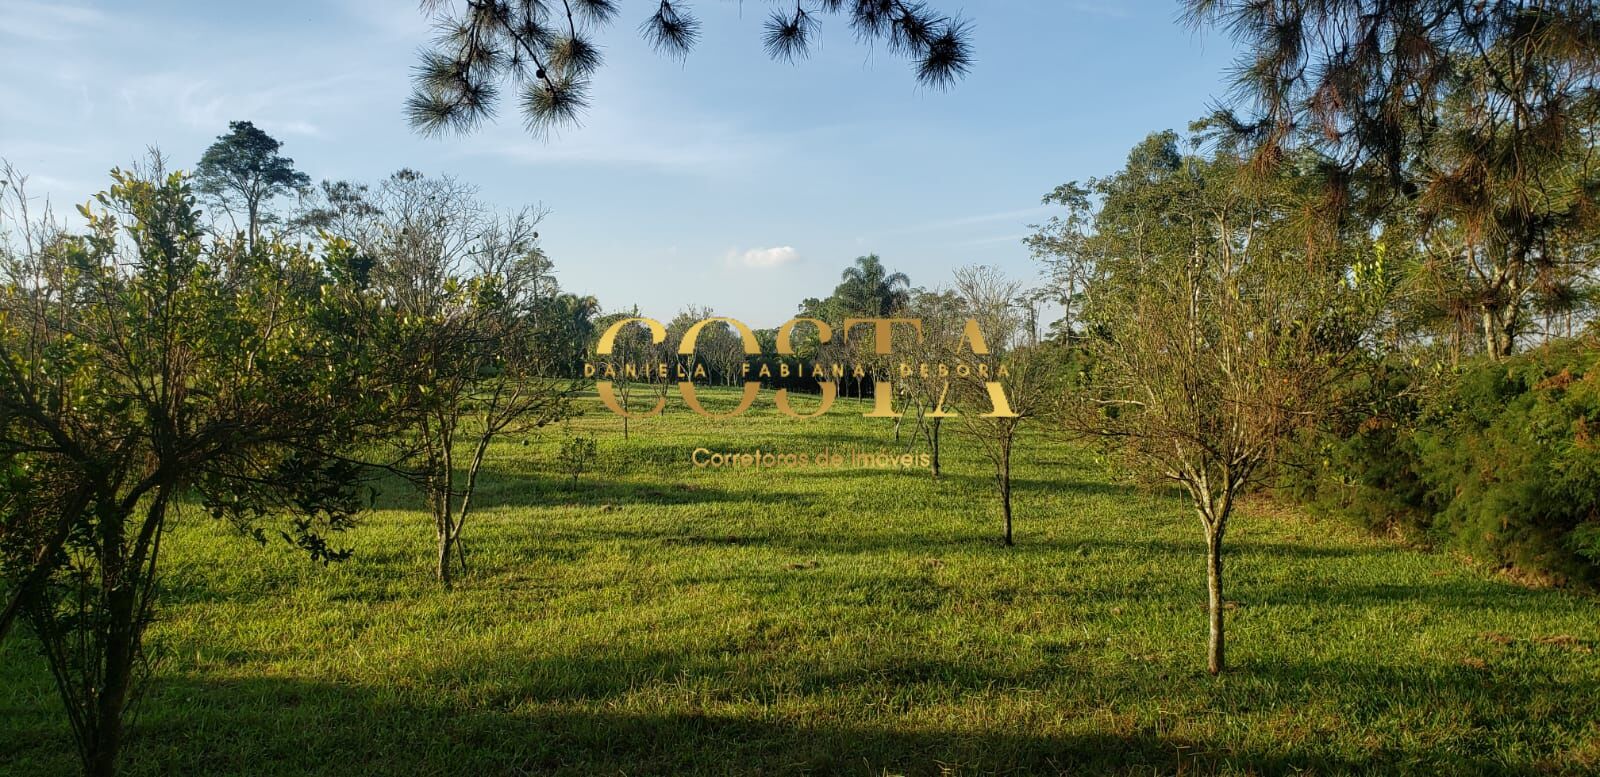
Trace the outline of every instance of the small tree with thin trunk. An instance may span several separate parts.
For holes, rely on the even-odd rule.
[[[900,331],[895,347],[896,357],[910,367],[909,374],[896,374],[894,383],[905,395],[915,422],[913,445],[918,439],[925,444],[930,455],[930,475],[939,478],[942,471],[942,441],[943,423],[953,410],[955,400],[949,375],[940,375],[937,365],[950,363],[960,336],[964,311],[962,299],[953,291],[931,291],[918,289],[913,294],[904,314],[921,322],[921,335]],[[921,365],[929,366],[925,372]]]
[[[473,498],[488,449],[497,438],[529,431],[567,417],[576,381],[557,377],[574,347],[564,339],[575,334],[567,304],[561,300],[550,262],[539,248],[536,228],[543,213],[533,208],[497,216],[482,205],[474,188],[451,178],[432,178],[404,169],[375,189],[359,217],[349,221],[347,236],[368,256],[366,288],[344,300],[351,326],[364,329],[372,346],[391,356],[381,368],[409,389],[388,408],[405,419],[404,432],[389,438],[401,464],[394,468],[413,482],[426,498],[436,533],[435,575],[447,586],[468,561],[460,538],[474,507]]]
[[[616,334],[611,354],[603,358],[594,353],[598,340],[586,343],[588,354],[597,360],[595,379],[611,382],[621,405],[628,412],[620,415],[624,440],[630,439],[632,413],[637,410],[632,403],[640,382],[639,369],[647,364],[656,347],[650,340],[649,333],[639,325],[628,325],[620,328]],[[594,329],[604,333],[619,320],[639,318],[642,314],[636,305],[628,310],[597,317]],[[650,381],[647,374],[643,380]],[[609,368],[611,372],[601,372]]]
[[[1089,333],[1082,342],[1087,364],[1065,396],[1064,420],[1070,431],[1109,439],[1134,465],[1130,468],[1180,485],[1187,493],[1205,534],[1209,620],[1208,671],[1224,671],[1224,541],[1237,499],[1272,460],[1279,442],[1295,428],[1311,422],[1326,407],[1332,387],[1356,345],[1357,306],[1337,254],[1360,246],[1359,239],[1341,243],[1309,241],[1296,216],[1306,180],[1287,175],[1263,186],[1241,174],[1242,160],[1222,154],[1212,159],[1178,154],[1175,134],[1156,134],[1134,151],[1125,170],[1095,185],[1104,198],[1089,243],[1099,258],[1083,317]]]
[[[958,408],[962,431],[979,443],[979,447],[992,466],[993,482],[1002,509],[1004,545],[1014,545],[1012,474],[1015,449],[1022,423],[1043,411],[1050,396],[1050,364],[1047,352],[1024,344],[1026,319],[1018,303],[1023,297],[1023,284],[1007,278],[997,268],[975,265],[956,270],[956,289],[965,319],[975,322],[984,340],[981,350],[975,343],[966,343],[971,352],[958,347],[950,351],[953,374],[949,381],[952,397]],[[992,389],[999,385],[999,397]]]

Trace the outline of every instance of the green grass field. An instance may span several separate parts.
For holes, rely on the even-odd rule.
[[[558,431],[494,448],[475,523],[466,528],[471,572],[450,592],[430,579],[431,526],[411,494],[394,489],[345,541],[357,557],[323,569],[278,543],[264,548],[188,509],[165,544],[164,603],[147,639],[155,675],[138,707],[125,765],[133,774],[680,774],[1277,773],[1600,774],[1600,611],[1594,598],[1518,587],[1441,555],[1422,553],[1281,508],[1250,505],[1229,530],[1229,674],[1205,675],[1203,549],[1199,524],[1178,497],[1134,490],[1082,448],[1030,437],[1017,474],[1018,546],[1005,549],[985,464],[962,438],[947,434],[946,476],[936,483],[922,470],[695,470],[691,450],[897,450],[889,425],[858,418],[847,400],[817,422],[780,418],[766,393],[753,413],[717,423],[689,415],[674,398],[666,417],[634,424],[631,441],[598,403],[572,429],[598,433],[601,462],[573,491],[553,467]],[[26,634],[0,648],[0,774],[63,774],[77,768],[53,687]]]

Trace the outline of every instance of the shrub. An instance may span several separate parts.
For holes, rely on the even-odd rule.
[[[597,442],[591,437],[573,436],[562,441],[558,454],[558,462],[562,472],[571,477],[570,487],[575,488],[581,475],[591,467],[597,457]]]
[[[1296,440],[1282,482],[1293,495],[1322,512],[1332,513],[1372,529],[1425,538],[1491,564],[1545,576],[1554,582],[1592,585],[1600,581],[1600,350],[1592,339],[1558,343],[1500,362],[1482,360],[1436,382],[1414,370],[1376,368],[1350,388],[1347,412],[1328,429]]]

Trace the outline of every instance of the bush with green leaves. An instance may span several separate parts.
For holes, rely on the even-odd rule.
[[[1284,470],[1284,481],[1297,497],[1329,512],[1373,528],[1412,534],[1464,553],[1478,561],[1540,576],[1554,583],[1592,586],[1600,582],[1600,347],[1590,338],[1557,343],[1499,362],[1483,359],[1444,379],[1433,392],[1420,391],[1428,378],[1380,369],[1363,378],[1367,403],[1336,428],[1298,440],[1297,467]]]

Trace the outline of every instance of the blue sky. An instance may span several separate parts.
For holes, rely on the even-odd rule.
[[[665,318],[687,304],[704,305],[757,326],[776,325],[802,297],[827,295],[852,257],[874,251],[921,286],[943,286],[960,264],[994,264],[1021,278],[1037,272],[1019,239],[1049,214],[1038,199],[1059,183],[1113,172],[1134,143],[1153,130],[1184,127],[1222,95],[1232,45],[1215,33],[1196,33],[1176,23],[1176,0],[931,3],[972,20],[977,61],[972,74],[948,93],[921,89],[904,61],[856,42],[838,19],[828,19],[819,51],[796,66],[767,59],[759,44],[767,3],[703,0],[692,5],[704,23],[702,41],[685,61],[662,58],[634,33],[648,3],[623,0],[623,18],[599,37],[606,57],[584,125],[545,142],[525,135],[513,104],[503,105],[497,122],[469,136],[426,138],[410,133],[401,114],[415,52],[429,37],[428,24],[411,0],[287,0],[275,3],[67,2],[0,0],[0,154],[30,176],[30,191],[64,212],[103,186],[106,171],[155,145],[187,169],[230,120],[250,119],[285,143],[285,153],[314,178],[374,181],[403,166],[478,184],[486,200],[504,206],[541,203],[551,211],[541,231],[565,288],[598,296],[607,309],[636,304]]]

